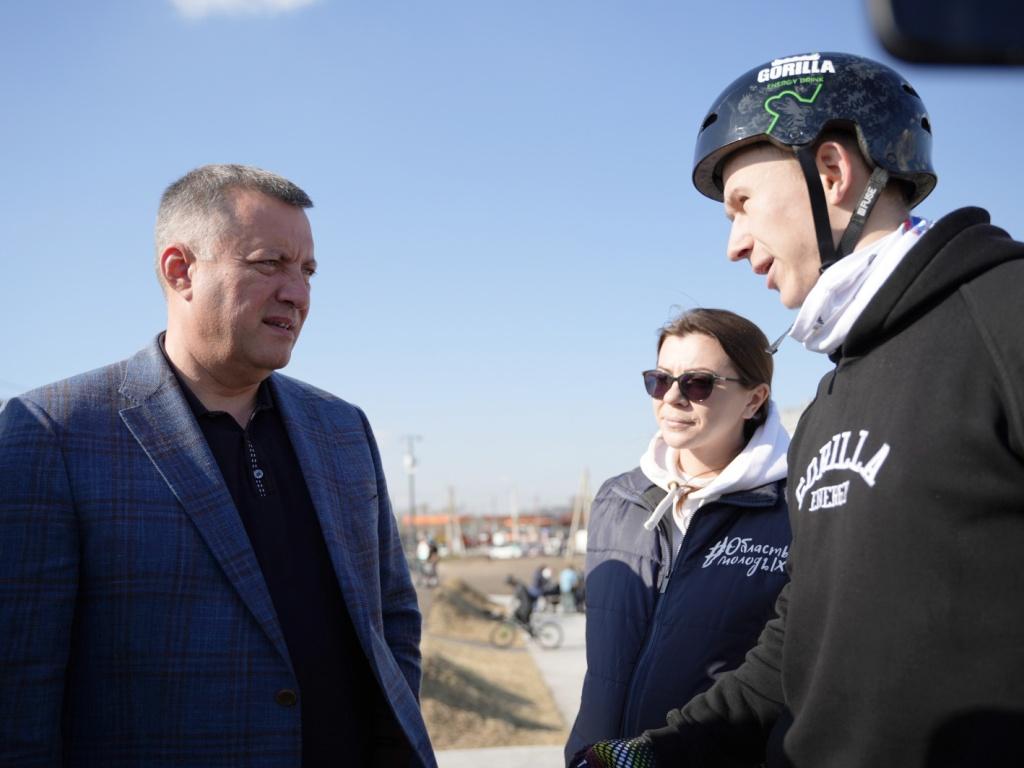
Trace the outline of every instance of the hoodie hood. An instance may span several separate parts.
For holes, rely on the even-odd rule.
[[[645,529],[652,530],[669,509],[674,509],[677,524],[684,530],[693,514],[699,507],[728,493],[750,490],[787,477],[786,457],[789,445],[789,435],[782,426],[776,404],[769,399],[767,419],[754,433],[742,451],[714,478],[706,485],[684,496],[685,486],[689,480],[679,470],[679,451],[667,445],[659,432],[655,434],[647,450],[640,460],[640,467],[646,477],[656,485],[667,491],[667,495],[644,524]]]
[[[965,283],[1003,262],[1020,258],[1020,247],[1005,231],[991,225],[989,214],[981,208],[963,208],[943,217],[926,232],[885,282],[854,324],[841,348],[834,353],[833,358],[860,356],[906,327],[940,301]]]

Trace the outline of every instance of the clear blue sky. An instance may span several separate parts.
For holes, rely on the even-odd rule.
[[[396,507],[408,505],[401,435],[420,433],[417,500],[441,507],[450,484],[467,511],[506,511],[513,491],[521,508],[569,501],[586,466],[594,483],[635,465],[655,427],[638,372],[654,363],[655,329],[677,309],[699,305],[728,307],[747,315],[774,338],[793,317],[746,267],[725,261],[726,222],[719,207],[695,193],[689,182],[694,134],[714,96],[741,72],[775,56],[815,50],[842,50],[888,60],[909,77],[931,110],[940,186],[918,212],[931,218],[968,203],[988,206],[996,222],[1022,237],[1019,137],[1024,115],[1024,72],[916,67],[890,61],[871,35],[862,3],[629,0],[219,1],[231,10],[202,15],[206,0],[97,0],[93,3],[37,0],[5,3],[0,24],[0,160],[6,322],[0,334],[0,397],[127,357],[164,327],[164,306],[152,272],[151,225],[162,188],[192,167],[209,162],[248,162],[285,174],[310,192],[318,262],[312,311],[288,371],[364,407],[376,429]],[[788,341],[777,357],[776,399],[785,407],[808,401],[828,362]],[[252,13],[248,6],[277,4],[287,9]]]

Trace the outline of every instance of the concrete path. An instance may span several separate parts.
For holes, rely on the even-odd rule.
[[[582,687],[586,669],[585,642],[585,614],[575,613],[566,615],[556,614],[551,617],[561,624],[565,634],[564,643],[557,649],[547,651],[535,643],[528,643],[527,647],[541,674],[552,693],[556,704],[566,723],[567,728],[571,727],[578,712]],[[548,614],[542,614],[541,620],[548,618]]]
[[[435,753],[439,768],[564,768],[564,759],[562,748],[557,746],[511,746],[497,748],[444,750]]]
[[[581,614],[541,614],[544,619],[550,617],[562,624],[565,636],[562,646],[554,650],[544,650],[533,642],[526,645],[550,690],[557,706],[569,728],[575,720],[586,667],[585,652],[585,616]],[[562,745],[554,746],[516,746],[480,749],[443,750],[436,753],[439,768],[564,768],[564,759]]]

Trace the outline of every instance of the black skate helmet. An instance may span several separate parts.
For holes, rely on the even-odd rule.
[[[851,54],[823,52],[779,58],[753,69],[729,85],[714,103],[701,125],[694,157],[693,182],[700,193],[720,202],[723,198],[722,166],[726,158],[741,147],[764,141],[794,152],[807,179],[821,256],[822,271],[852,250],[875,201],[891,177],[905,182],[910,190],[910,208],[922,201],[934,188],[937,178],[931,162],[931,126],[923,103],[914,89],[895,71],[877,62]],[[874,171],[839,246],[834,245],[823,193],[814,160],[814,144],[827,129],[845,130],[856,136],[862,155]]]

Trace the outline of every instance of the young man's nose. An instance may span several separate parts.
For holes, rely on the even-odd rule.
[[[749,234],[740,218],[737,217],[732,223],[730,234],[727,246],[727,256],[730,261],[737,261],[750,258],[751,253],[753,246],[753,239]]]

